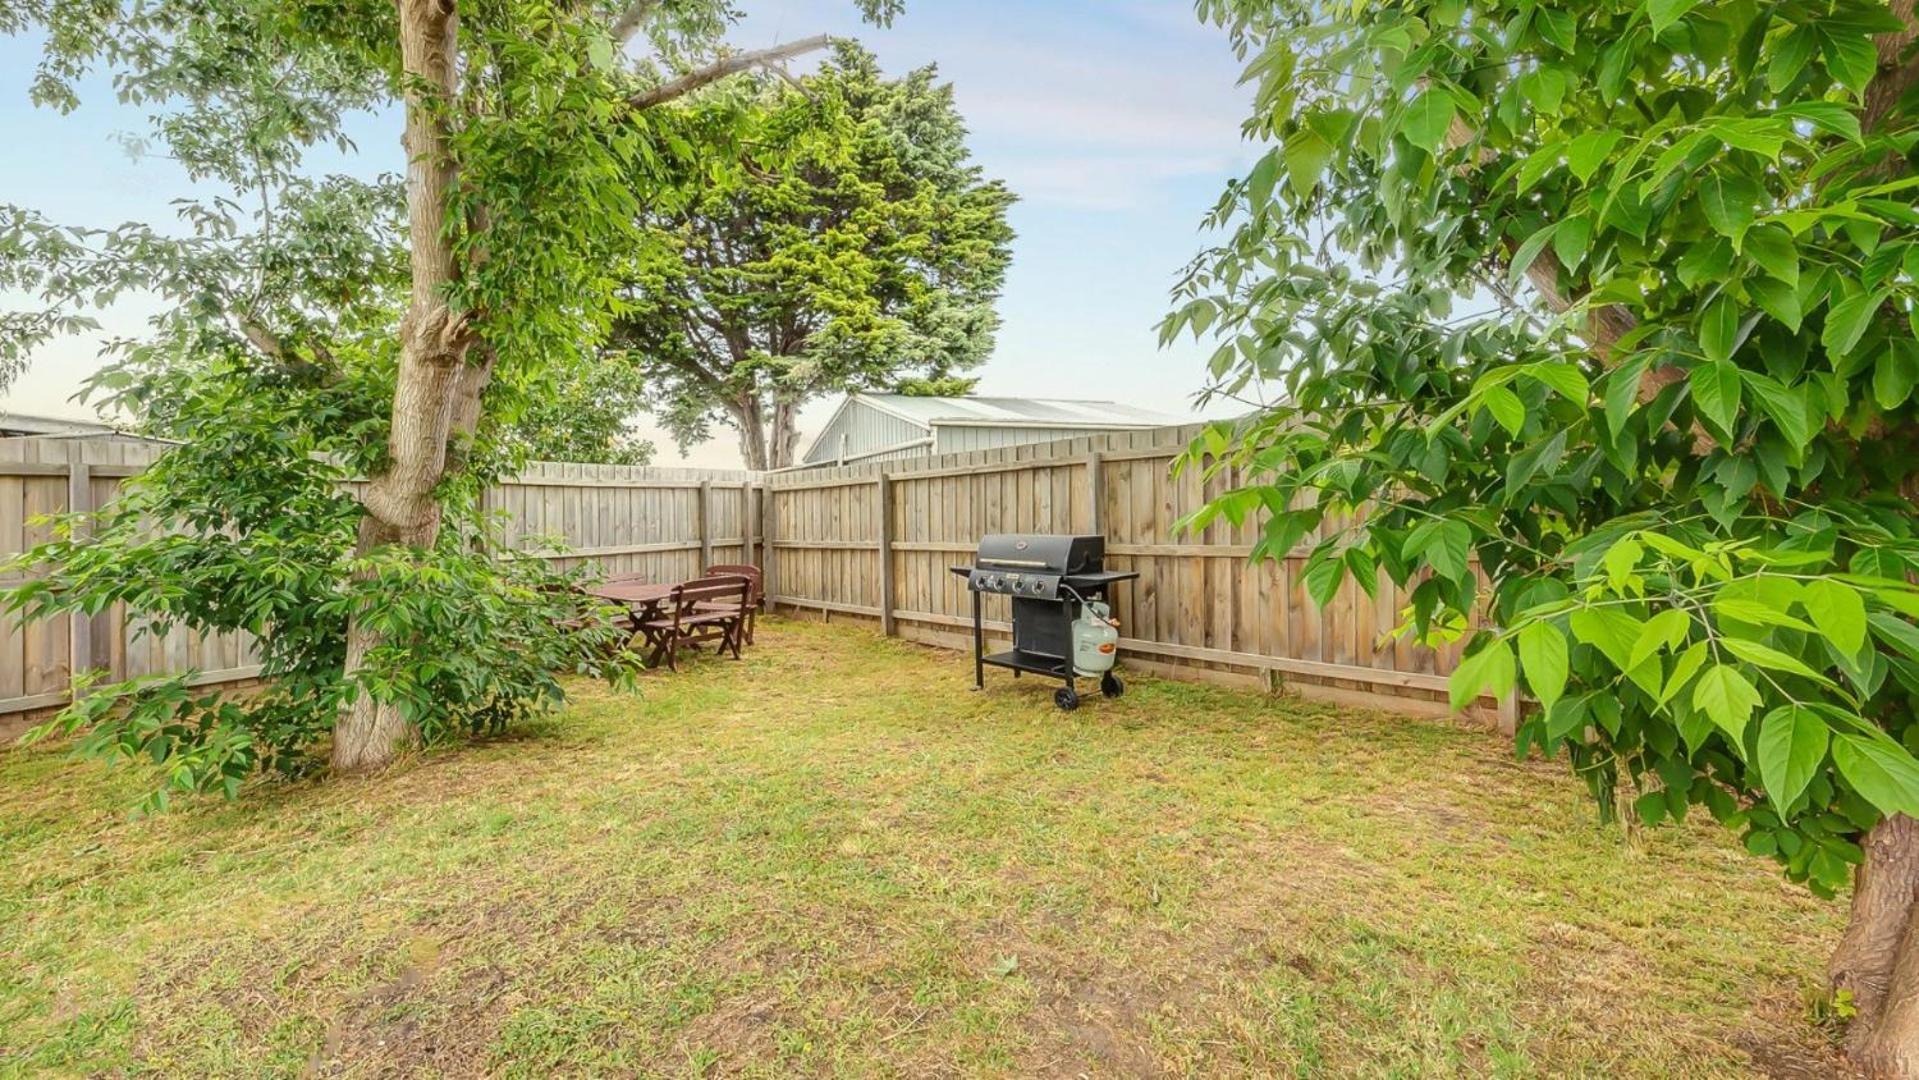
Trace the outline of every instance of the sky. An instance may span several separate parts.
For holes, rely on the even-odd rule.
[[[1020,196],[1010,216],[1018,238],[999,310],[1004,323],[993,356],[977,373],[982,395],[1109,399],[1171,413],[1189,412],[1210,346],[1185,341],[1162,351],[1154,331],[1180,269],[1209,240],[1198,225],[1230,177],[1244,173],[1258,154],[1238,133],[1250,101],[1223,31],[1198,23],[1189,0],[910,0],[905,14],[886,30],[861,23],[850,0],[738,0],[745,16],[729,39],[740,48],[756,48],[822,32],[860,38],[892,74],[933,63],[953,86],[977,162]],[[38,53],[32,38],[0,38],[0,129],[11,152],[0,157],[0,200],[36,209],[60,223],[102,226],[129,220],[164,222],[173,217],[167,201],[191,190],[185,178],[164,159],[129,157],[117,137],[143,131],[145,113],[118,104],[104,79],[82,86],[82,108],[68,117],[30,105],[25,94]],[[60,340],[36,353],[27,374],[0,395],[0,410],[86,418],[92,408],[69,400],[97,365],[97,335]],[[357,159],[316,159],[315,168],[370,173],[403,165],[390,117],[366,117],[354,125]],[[642,422],[661,449],[658,463],[735,467],[738,457],[728,430],[683,458],[668,438]],[[134,299],[102,314],[106,333],[136,334],[152,303]],[[833,398],[807,408],[801,425],[810,434],[833,410]],[[17,306],[25,298],[0,293],[0,305]]]

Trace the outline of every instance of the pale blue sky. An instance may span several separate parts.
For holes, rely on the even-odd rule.
[[[1197,23],[1188,0],[908,0],[907,13],[889,30],[860,24],[849,0],[740,0],[747,15],[732,38],[741,47],[756,47],[824,31],[858,37],[895,73],[933,61],[954,85],[978,161],[1022,196],[1011,217],[1019,235],[1001,309],[1005,324],[996,353],[981,371],[981,392],[1006,395],[1108,398],[1164,411],[1183,412],[1202,381],[1205,350],[1188,342],[1162,352],[1153,332],[1178,269],[1206,242],[1196,226],[1227,180],[1250,164],[1255,152],[1238,137],[1248,100],[1236,85],[1238,69],[1221,31]],[[10,152],[0,157],[0,198],[44,211],[58,221],[94,225],[170,218],[168,200],[188,189],[177,169],[161,159],[130,160],[113,136],[143,130],[143,112],[118,106],[104,81],[85,88],[81,111],[64,118],[25,101],[36,42],[0,37],[0,127]],[[0,396],[0,409],[80,416],[85,410],[66,401],[94,365],[95,342],[81,338],[46,348],[11,392]],[[369,118],[355,126],[361,154],[343,166],[357,173],[399,167],[402,158],[388,118]],[[735,464],[729,432],[689,457],[694,464]],[[108,314],[108,330],[135,333],[147,310],[136,301]],[[831,403],[807,411],[812,424],[822,421]],[[678,460],[662,438],[663,464]]]

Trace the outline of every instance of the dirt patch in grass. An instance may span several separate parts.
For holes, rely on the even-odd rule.
[[[1784,883],[1709,823],[1649,832],[1631,846],[1595,823],[1582,788],[1555,763],[1517,763],[1480,730],[1138,677],[1126,697],[1059,715],[1030,679],[971,694],[965,658],[838,628],[768,621],[746,663],[704,660],[624,694],[582,684],[567,711],[499,740],[424,754],[373,780],[255,786],[234,804],[202,803],[139,821],[124,812],[148,778],[66,760],[55,747],[0,754],[0,956],[0,1074],[387,1075],[725,1075],[1830,1074],[1832,1045],[1799,1003],[1837,933],[1843,910]]]

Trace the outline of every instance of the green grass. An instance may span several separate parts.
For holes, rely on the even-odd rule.
[[[139,821],[125,813],[146,778],[36,749],[0,754],[0,1074],[845,1074],[1735,1075],[1826,1050],[1799,1003],[1838,931],[1842,910],[1786,884],[1709,822],[1653,832],[1633,844],[1596,825],[1583,791],[1557,763],[1517,763],[1484,731],[1139,677],[1125,698],[1059,714],[1041,682],[1000,677],[971,694],[969,660],[836,627],[772,622],[745,663],[707,660],[623,694],[583,684],[568,711],[504,740],[425,754],[374,780],[255,786],[236,803],[203,802]]]

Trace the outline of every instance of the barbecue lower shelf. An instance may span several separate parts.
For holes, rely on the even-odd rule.
[[[983,663],[1015,670],[1061,678],[1066,678],[1071,674],[1066,660],[1017,649],[987,654],[979,658]]]

